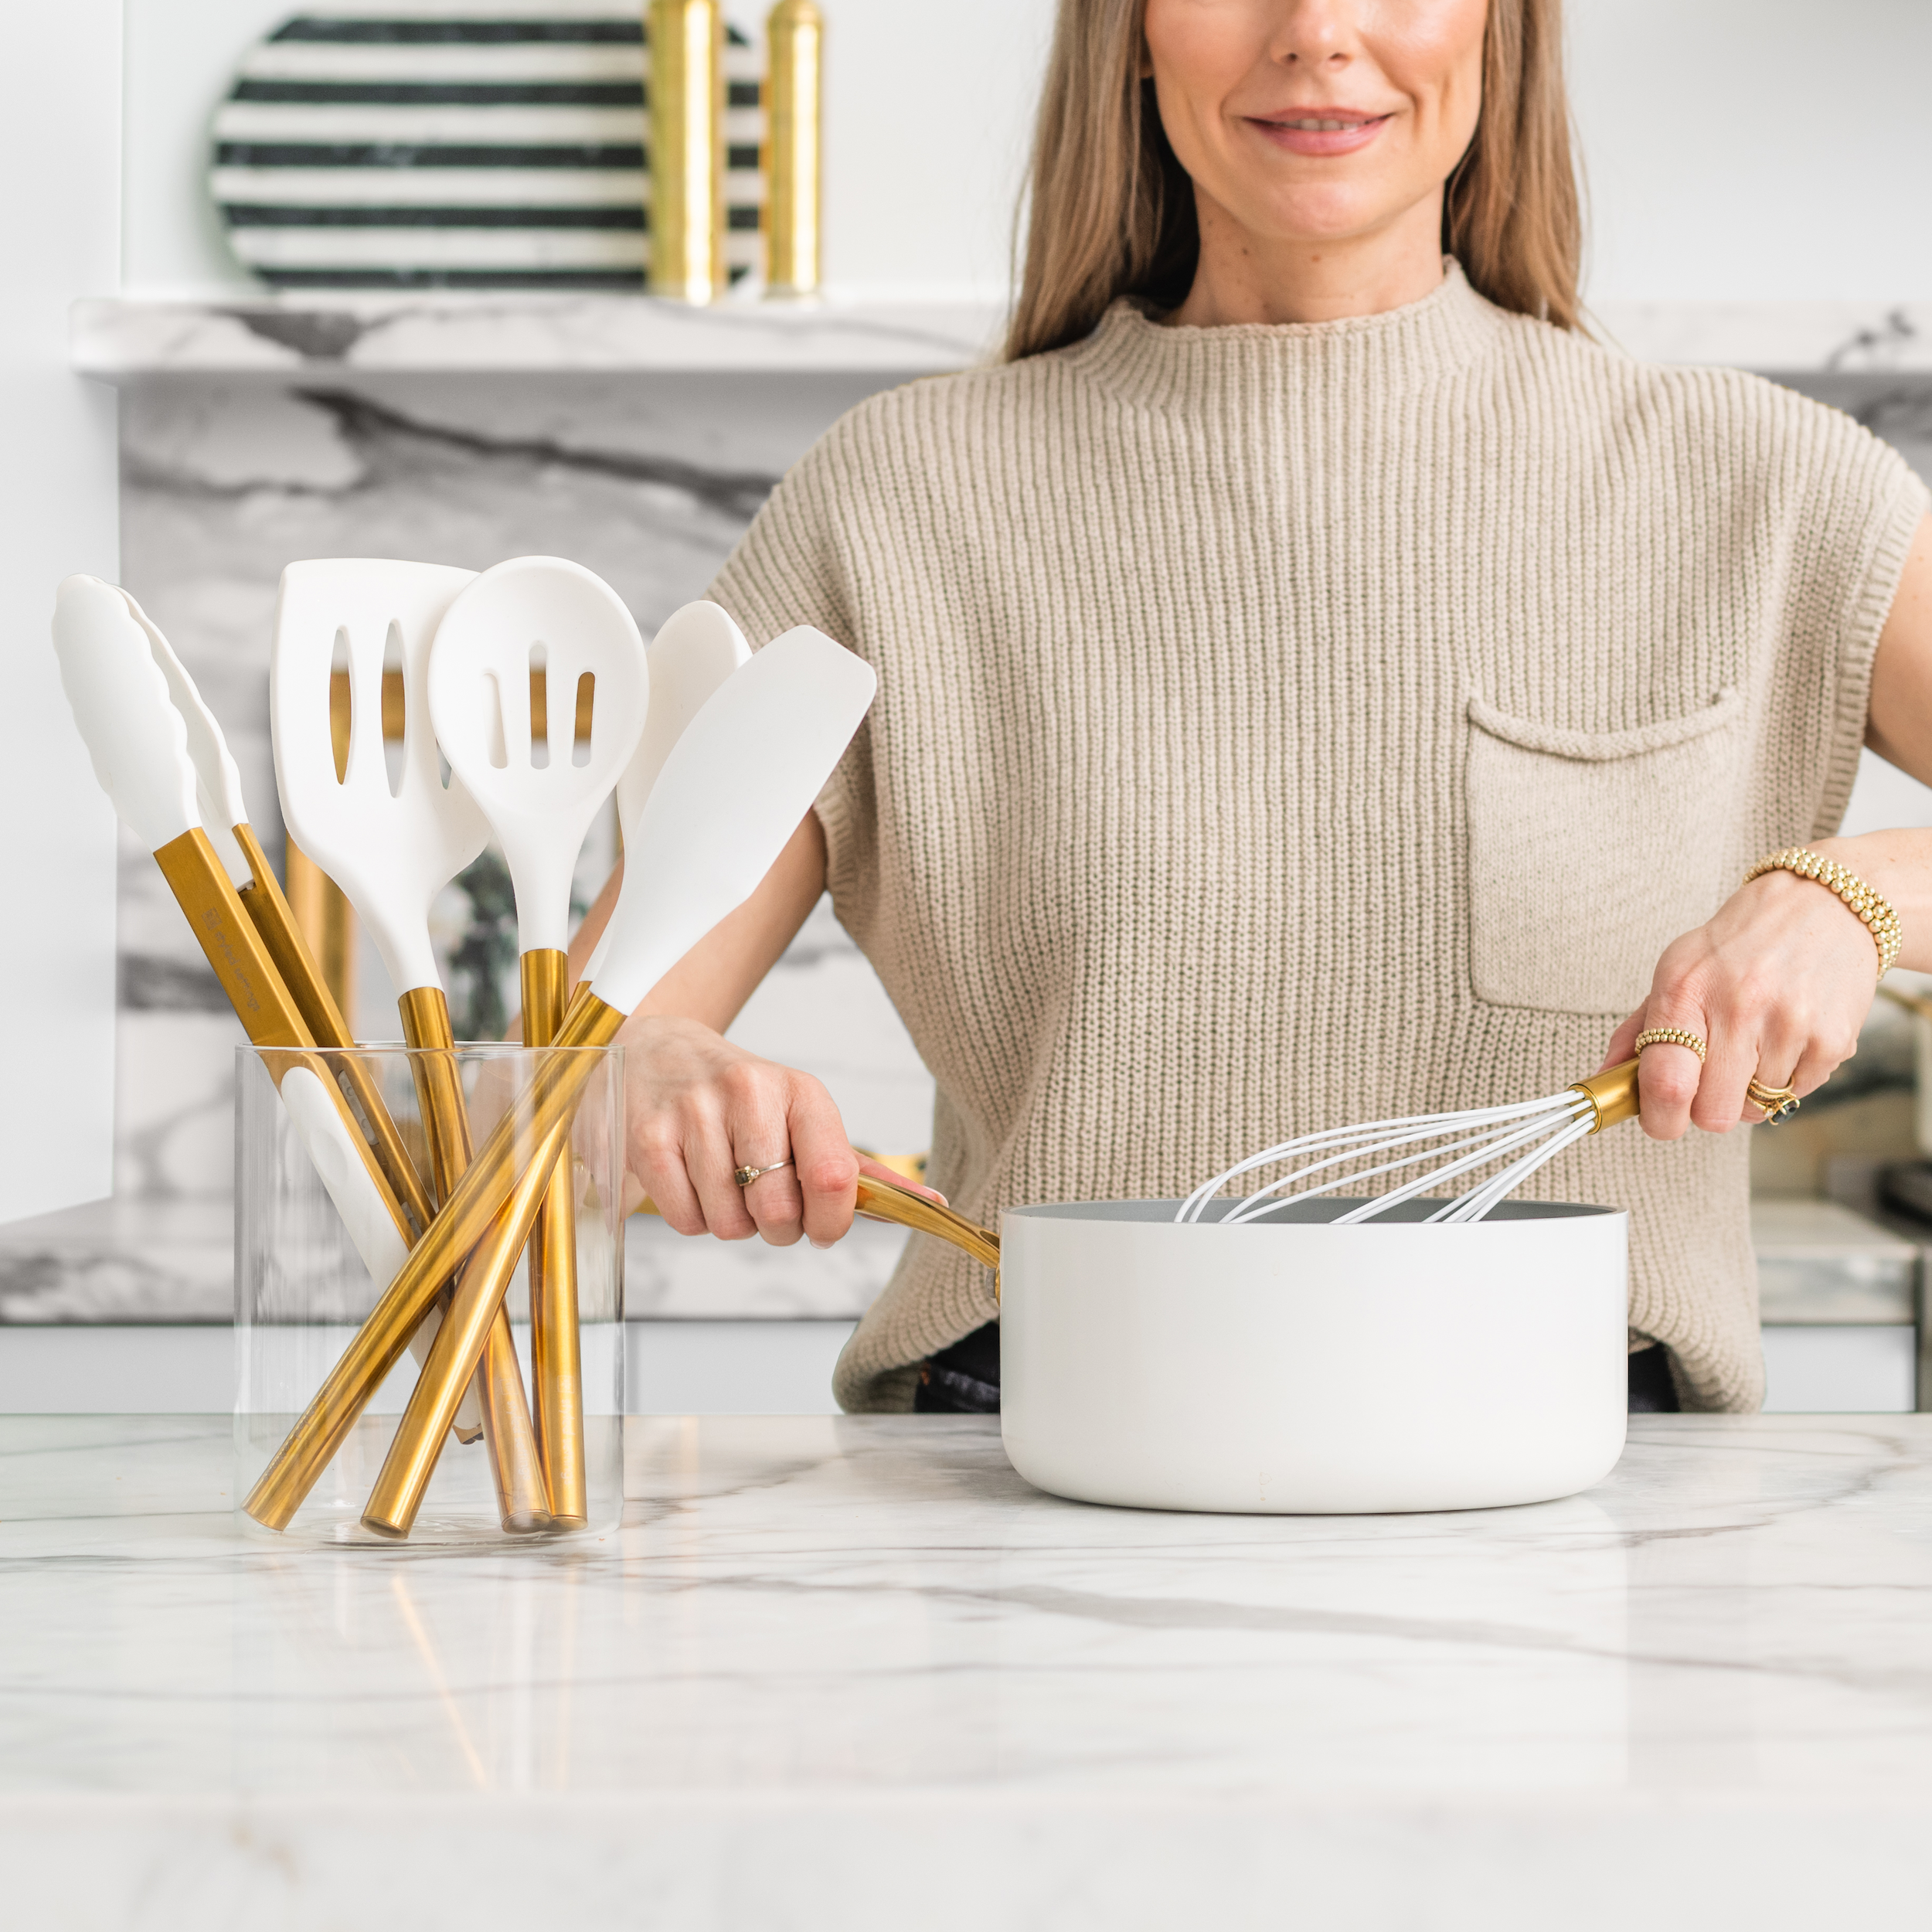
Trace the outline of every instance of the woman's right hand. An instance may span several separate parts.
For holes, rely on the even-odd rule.
[[[835,1104],[818,1080],[752,1055],[696,1019],[638,1013],[624,1028],[628,1145],[625,1211],[648,1195],[665,1220],[680,1234],[739,1240],[756,1233],[773,1245],[791,1246],[804,1234],[817,1247],[829,1246],[847,1233],[853,1219],[856,1179],[862,1171],[906,1185],[906,1182],[852,1149]],[[734,1175],[740,1165],[777,1168],[740,1189]]]

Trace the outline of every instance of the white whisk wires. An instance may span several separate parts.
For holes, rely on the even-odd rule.
[[[1222,1226],[1261,1219],[1282,1207],[1428,1162],[1439,1164],[1336,1217],[1336,1226],[1363,1222],[1458,1176],[1504,1162],[1500,1170],[1480,1179],[1426,1217],[1430,1223],[1478,1221],[1546,1162],[1596,1129],[1599,1112],[1587,1094],[1573,1088],[1529,1103],[1387,1120],[1307,1134],[1253,1154],[1194,1190],[1176,1211],[1177,1223],[1198,1222],[1221,1189],[1246,1174],[1284,1162],[1307,1162],[1240,1200],[1222,1219]],[[1282,1192],[1292,1184],[1410,1146],[1420,1150],[1331,1178],[1294,1193]]]

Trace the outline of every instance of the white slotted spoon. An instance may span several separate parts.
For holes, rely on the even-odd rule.
[[[650,705],[651,682],[641,638],[622,600],[595,573],[563,559],[529,556],[496,565],[459,594],[440,621],[428,665],[428,706],[444,757],[478,803],[504,851],[515,889],[522,971],[524,1044],[547,1046],[562,1026],[569,989],[566,952],[573,872],[587,832],[633,758]],[[566,1155],[532,1234],[528,1253],[536,1433],[553,1518],[562,1527],[586,1520],[573,1188]],[[577,737],[577,723],[587,680],[590,714],[587,740]],[[535,693],[544,692],[543,732],[533,730]]]
[[[313,560],[290,565],[282,577],[270,664],[271,727],[284,818],[297,843],[340,886],[371,932],[395,986],[418,1089],[442,1199],[454,1188],[468,1156],[468,1125],[452,1062],[439,1056],[453,1045],[447,1001],[430,944],[428,919],[434,896],[483,849],[488,827],[458,781],[444,786],[429,715],[425,682],[430,645],[444,613],[475,573],[444,566],[382,560]],[[546,1526],[534,1436],[506,1317],[492,1331],[478,1386],[466,1390],[455,1426],[463,1440],[487,1435],[505,1526],[522,1529]],[[392,790],[383,745],[382,690],[384,662],[393,637],[400,650],[405,702],[400,775]],[[345,647],[352,698],[345,770],[338,781],[329,722],[330,684],[338,639]],[[410,1342],[420,1362],[426,1361],[440,1315],[433,1311]]]

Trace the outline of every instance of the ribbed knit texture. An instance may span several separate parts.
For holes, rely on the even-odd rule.
[[[1485,303],[1452,266],[1437,292],[1393,313],[1321,325],[1169,329],[1124,303],[1072,349],[877,396],[845,417],[781,485],[713,590],[757,643],[809,621],[866,656],[880,675],[872,714],[821,801],[836,912],[878,971],[937,1083],[930,1178],[964,1212],[988,1223],[1018,1202],[1176,1195],[1260,1145],[1349,1121],[1536,1097],[1591,1072],[1668,939],[1713,912],[1756,856],[1835,828],[1855,774],[1873,651],[1926,496],[1901,459],[1842,415],[1741,373],[1651,368]],[[1633,1124],[1588,1140],[1545,1170],[1529,1192],[1631,1209],[1631,1330],[1669,1345],[1688,1404],[1747,1410],[1762,1396],[1743,1131],[1653,1144]],[[908,1408],[919,1361],[995,1316],[990,1277],[954,1250],[918,1237],[839,1362],[835,1391],[848,1409]]]

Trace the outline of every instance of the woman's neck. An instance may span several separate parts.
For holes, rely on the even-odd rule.
[[[1423,299],[1442,281],[1442,196],[1439,191],[1373,233],[1331,240],[1286,240],[1261,236],[1240,226],[1229,213],[1196,188],[1201,246],[1197,270],[1186,299],[1167,319],[1170,325],[1192,327],[1316,323],[1383,313]]]

